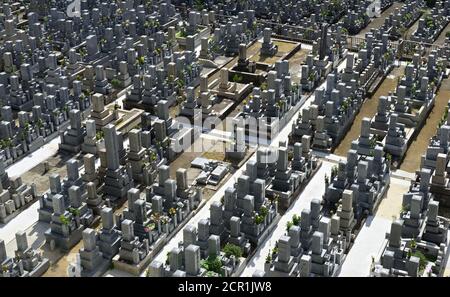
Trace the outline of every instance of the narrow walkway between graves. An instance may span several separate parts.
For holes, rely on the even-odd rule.
[[[405,37],[404,39],[406,40],[410,40],[411,38],[411,37],[418,28],[418,26],[420,18],[418,18],[411,27],[409,27],[406,31],[404,35]]]
[[[346,157],[349,150],[350,150],[352,141],[357,140],[361,132],[361,124],[364,117],[372,118],[377,113],[378,100],[380,96],[388,96],[389,92],[394,92],[397,85],[397,78],[404,74],[405,65],[401,65],[400,67],[394,68],[390,74],[386,78],[379,87],[377,91],[369,98],[365,100],[351,127],[344,138],[336,149],[335,148],[334,154]]]
[[[331,169],[335,164],[327,161],[323,161],[322,166],[306,186],[298,198],[293,203],[282,217],[274,230],[267,239],[258,249],[252,259],[247,264],[241,276],[246,277],[251,277],[256,270],[264,271],[264,265],[266,257],[275,246],[280,237],[286,233],[286,226],[288,221],[291,221],[294,214],[300,215],[303,209],[309,209],[311,201],[316,198],[320,200],[325,192],[324,177],[330,173]]]
[[[404,4],[405,3],[394,2],[390,7],[383,12],[381,14],[379,17],[372,19],[372,20],[369,24],[369,25],[359,32],[356,36],[359,37],[364,37],[366,33],[370,32],[372,28],[378,29],[383,25],[385,20],[390,14],[394,12],[396,8],[401,8]]]
[[[430,138],[436,134],[437,126],[444,112],[450,98],[450,78],[442,80],[442,84],[436,96],[435,104],[424,125],[409,147],[400,168],[402,170],[410,172],[415,172],[415,170],[419,169],[421,156],[425,153],[429,143]]]
[[[369,276],[372,260],[372,256],[376,258],[378,253],[381,251],[386,232],[389,232],[392,221],[400,215],[403,194],[409,190],[410,181],[395,178],[391,178],[391,183],[385,198],[381,202],[375,215],[369,216],[358,235],[343,264],[339,276],[342,277],[357,277]]]
[[[435,42],[435,44],[442,45],[445,43],[446,38],[446,34],[450,32],[450,21],[445,28],[442,31],[438,37]]]

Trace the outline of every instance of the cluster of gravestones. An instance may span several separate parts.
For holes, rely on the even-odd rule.
[[[359,5],[353,1],[344,0],[336,1],[299,1],[285,0],[277,1],[257,0],[259,1],[243,2],[243,3],[231,1],[204,1],[204,6],[211,10],[215,11],[220,15],[235,15],[244,10],[250,9],[255,11],[258,18],[273,22],[292,24],[301,24],[305,18],[312,14],[316,14],[319,22],[335,23],[349,11],[358,11]],[[196,8],[195,1],[189,1],[184,6]],[[391,0],[383,1],[382,6],[384,9],[388,4],[393,2]],[[371,3],[367,1],[361,5],[366,7]],[[179,2],[181,6],[185,1]]]
[[[256,160],[251,160],[247,163],[245,173],[239,177],[234,187],[227,188],[222,202],[213,202],[210,208],[210,218],[199,221],[198,229],[194,226],[187,226],[183,232],[183,242],[169,253],[167,264],[154,261],[150,264],[149,272],[150,276],[206,276],[219,274],[225,276],[239,275],[244,261],[235,255],[231,255],[225,250],[220,251],[220,246],[232,246],[236,249],[239,249],[244,257],[250,256],[255,247],[259,246],[269,234],[278,220],[278,205],[284,209],[288,207],[298,195],[299,189],[320,165],[318,160],[312,156],[309,147],[309,139],[306,135],[302,142],[294,145],[292,160],[288,158],[289,150],[286,142],[281,142],[278,151],[277,161],[268,164],[270,155],[276,153],[266,148],[259,148],[256,154]],[[221,263],[221,271],[212,271],[200,265],[201,261],[209,261],[213,258]]]
[[[169,178],[169,166],[161,165],[158,169],[159,181],[148,185],[143,193],[133,186],[133,161],[129,160],[126,166],[121,166],[117,144],[117,135],[113,127],[109,126],[104,128],[107,151],[106,168],[95,169],[95,157],[87,153],[84,158],[85,169],[80,178],[78,164],[74,159],[67,162],[68,177],[61,182],[58,175],[51,175],[50,180],[50,190],[40,198],[39,220],[50,223],[50,228],[45,232],[46,240],[50,247],[65,250],[69,250],[83,238],[84,246],[80,251],[79,261],[71,266],[83,275],[101,275],[109,268],[112,260],[117,268],[138,275],[153,256],[150,251],[167,241],[169,236],[183,225],[202,201],[201,191],[193,188],[187,183],[187,171],[179,168],[176,174],[176,181]],[[128,200],[128,207],[113,219],[113,207],[117,207],[120,200]],[[128,159],[135,155],[133,139],[139,139],[137,131],[130,133],[130,148]],[[100,215],[103,227],[98,232],[88,228],[99,220]],[[98,176],[104,171],[103,184]],[[103,195],[98,193],[97,187],[101,187]]]
[[[384,150],[396,159],[402,159],[408,147],[408,141],[405,128],[420,130],[427,117],[428,112],[434,105],[436,92],[442,80],[445,69],[437,51],[433,51],[428,57],[427,62],[423,64],[418,53],[413,56],[413,62],[405,67],[405,74],[398,83],[396,90],[395,95],[392,94],[387,97],[382,96],[379,100],[377,112],[370,124],[371,128],[369,132],[374,134],[378,140],[382,140],[384,144]],[[414,108],[418,112],[412,112]]]
[[[30,186],[22,183],[22,180],[20,176],[10,178],[5,170],[5,162],[2,160],[0,160],[0,222],[4,224],[8,223],[13,218],[20,213],[20,211],[35,201],[38,197],[36,189],[36,185],[34,183]]]
[[[370,128],[369,121],[364,126],[360,138],[353,143],[356,148],[349,151],[346,161],[340,161],[338,167],[332,170],[331,181],[326,175],[325,180],[326,189],[322,203],[317,199],[312,200],[310,210],[304,209],[299,217],[293,218],[292,223],[288,225],[288,230],[277,242],[276,249],[267,256],[264,271],[256,271],[253,276],[298,276],[302,277],[315,276],[332,276],[336,274],[345,259],[357,228],[361,226],[361,221],[369,214],[373,214],[387,190],[390,182],[388,162],[383,155],[383,147],[377,146],[369,152],[359,149],[360,143],[367,143],[366,135]]]
[[[345,259],[346,254],[351,242],[352,230],[356,223],[353,208],[353,191],[347,189],[342,194],[342,203],[335,214],[331,217],[323,212],[320,200],[316,199],[311,200],[310,209],[303,209],[300,216],[294,217],[285,234],[276,242],[275,247],[267,256],[263,271],[256,270],[253,276],[295,276],[300,277],[323,276],[328,277],[335,276]]]
[[[403,195],[402,210],[399,220],[393,222],[382,252],[376,264],[373,268],[373,276],[418,276],[422,275],[435,276],[441,276],[444,269],[445,258],[448,250],[447,236],[449,225],[449,220],[439,215],[439,204],[448,207],[449,195],[448,179],[447,175],[448,169],[448,140],[450,128],[447,115],[444,115],[441,125],[438,129],[436,135],[431,138],[425,154],[421,157],[421,168],[416,173],[416,178],[412,181],[408,193]],[[426,256],[427,263],[422,263],[421,254]]]
[[[206,58],[212,60],[219,55],[233,56],[238,54],[240,44],[245,44],[247,45],[257,37],[261,29],[259,25],[256,22],[255,12],[252,10],[244,10],[235,16],[231,17],[218,16],[217,18],[218,22],[214,26],[210,40],[208,42],[204,41],[203,42],[199,41],[201,48],[200,58]]]
[[[132,57],[135,53],[141,54],[147,49],[153,53],[152,46],[161,46],[161,33],[158,38],[155,28],[176,21],[175,8],[169,3],[162,3],[159,8],[155,5],[148,7],[134,4],[130,1],[114,3],[95,1],[81,1],[81,14],[77,16],[66,16],[67,3],[55,3],[47,6],[45,1],[36,0],[31,3],[26,17],[27,29],[21,30],[8,2],[2,5],[2,30],[0,34],[5,42],[0,49],[2,57],[0,65],[3,72],[0,86],[3,103],[2,118],[2,155],[8,164],[16,160],[24,154],[34,150],[58,135],[58,130],[62,130],[67,126],[68,110],[78,109],[82,111],[89,107],[90,97],[82,92],[94,92],[110,95],[112,88],[107,79],[114,80],[114,71],[122,70],[117,79],[122,78],[126,85],[128,72],[134,73],[135,58],[127,70],[127,65],[120,67],[120,62],[125,55],[123,43],[129,48],[128,57]],[[83,67],[80,62],[92,63],[102,59],[105,66],[96,66],[94,75],[94,67],[90,65]],[[139,33],[141,43],[136,50],[131,46]],[[11,109],[19,111],[19,125],[14,121]],[[157,16],[146,17],[146,13],[155,11]],[[70,146],[75,139],[66,138]],[[79,141],[75,141],[75,151],[79,148]],[[112,54],[116,54],[114,58],[108,58]],[[151,28],[156,22],[158,26]],[[56,47],[60,52],[53,51]]]
[[[101,182],[121,181],[125,185],[130,178],[148,183],[157,170],[154,165],[165,160],[173,160],[180,151],[168,146],[171,142],[181,143],[183,138],[192,138],[193,130],[185,127],[180,129],[170,118],[168,108],[175,103],[177,94],[185,85],[196,86],[202,68],[194,55],[196,35],[187,37],[185,52],[173,52],[178,40],[175,33],[179,17],[169,0],[158,6],[142,6],[129,1],[114,3],[94,1],[81,1],[81,16],[65,16],[66,4],[56,3],[51,7],[38,0],[31,4],[30,11],[27,15],[28,32],[18,29],[15,18],[8,3],[2,6],[2,21],[6,42],[0,49],[2,56],[0,66],[3,71],[0,87],[4,92],[1,98],[7,105],[2,107],[1,152],[4,165],[9,165],[25,154],[35,150],[60,133],[60,150],[76,153],[81,151],[100,157],[104,169],[98,177]],[[113,93],[131,85],[123,103],[146,109],[159,118],[151,120],[151,114],[142,114],[142,129],[134,138],[129,158],[131,165],[130,175],[126,178],[126,170],[122,166],[107,179],[106,150],[101,147],[108,145],[101,135],[106,133],[103,129],[109,124],[120,123],[122,119],[116,109],[113,111],[104,104],[114,99]],[[241,14],[215,30],[216,40],[223,41],[227,35],[233,42],[237,40],[233,32],[244,38],[240,40],[246,44],[255,36],[252,11],[248,11],[245,15]],[[15,179],[16,188],[10,187],[10,195],[2,195],[2,221],[8,221],[16,211],[37,196],[26,186],[21,187],[20,179]],[[208,19],[214,20],[214,14],[200,15],[196,13],[189,19],[189,30],[198,31],[198,27],[210,25]],[[151,151],[152,165],[142,169],[143,154],[141,145]],[[113,197],[124,196],[117,192],[117,186],[112,185],[104,189]],[[118,143],[121,161],[125,153],[122,143],[124,131],[120,131]],[[84,125],[85,112],[92,102],[92,110]],[[44,207],[52,210],[52,202],[48,200]],[[18,122],[14,119],[13,110],[18,110]],[[169,31],[168,39],[161,30]],[[163,68],[155,67],[162,62]],[[53,51],[54,46],[61,52]],[[154,14],[146,16],[151,10]]]
[[[351,34],[357,34],[369,24],[371,18],[368,12],[368,8],[371,3],[370,1],[363,1],[356,5],[353,11],[348,12],[341,20],[343,27]],[[389,1],[392,4],[393,1]]]
[[[435,40],[450,21],[450,18],[448,12],[448,8],[446,9],[444,6],[444,2],[447,2],[446,6],[448,6],[448,1],[437,1],[435,5],[431,10],[429,14],[426,14],[420,18],[418,23],[418,27],[411,37],[411,40],[419,42],[429,43],[433,43]]]
[[[304,109],[301,116],[293,124],[291,138],[295,140],[300,138],[304,135],[308,135],[313,137],[312,146],[318,149],[327,150],[338,145],[351,125],[365,98],[368,91],[372,90],[374,82],[379,83],[378,77],[384,78],[393,67],[395,55],[388,47],[388,36],[379,32],[366,33],[366,42],[359,51],[355,62],[355,55],[351,54],[347,54],[347,63],[343,73],[338,73],[335,71],[327,75],[326,84],[326,88],[319,88],[314,91],[314,104]],[[307,74],[310,72],[307,58],[307,64],[302,67],[302,82]],[[309,84],[311,82],[308,77]]]
[[[15,236],[16,237],[17,247],[14,257],[8,257],[4,241],[0,239],[0,263],[2,270],[0,277],[39,277],[50,267],[50,261],[46,258],[42,257],[41,253],[36,252],[33,248],[29,246],[26,233],[22,231],[18,231]]]
[[[315,276],[332,276],[337,273],[344,260],[353,239],[353,234],[357,232],[356,228],[368,214],[373,214],[387,190],[390,182],[388,162],[383,155],[383,149],[380,145],[370,150],[364,150],[364,144],[369,143],[368,135],[370,130],[370,122],[366,121],[363,126],[360,138],[354,142],[345,162],[341,161],[336,169],[332,171],[331,180],[326,176],[325,181],[326,189],[322,203],[317,199],[312,200],[310,210],[304,208],[300,217],[294,218],[287,231],[276,243],[276,249],[267,256],[264,271],[256,271],[253,276],[298,276],[302,277]]]
[[[267,133],[267,137],[271,139],[275,137],[269,131],[276,131],[275,127],[278,125],[282,128],[281,122],[287,122],[292,115],[291,110],[299,103],[302,96],[300,87],[292,84],[288,61],[278,61],[275,65],[275,69],[268,72],[267,79],[267,88],[254,87],[252,93],[251,98],[244,107],[242,112],[235,116],[235,121],[249,117],[259,122],[258,131],[246,131],[253,134],[262,136],[263,133]],[[280,120],[262,123],[262,118],[275,118]]]
[[[376,276],[442,276],[445,266],[448,249],[447,235],[449,228],[449,220],[438,215],[440,201],[446,205],[448,199],[447,156],[447,148],[439,146],[440,141],[444,144],[447,140],[449,127],[446,122],[439,130],[437,137],[433,138],[425,156],[423,156],[421,169],[416,174],[416,179],[412,181],[408,193],[403,195],[402,208],[399,219],[393,222],[382,251],[373,267],[372,274]],[[435,161],[431,160],[435,154]]]
[[[425,5],[425,1],[421,0],[408,0],[410,1],[405,1],[405,5],[400,8],[396,8],[393,12],[386,17],[383,24],[380,28],[382,31],[389,35],[390,39],[397,39],[403,36],[405,30],[411,26],[423,13],[423,8]]]

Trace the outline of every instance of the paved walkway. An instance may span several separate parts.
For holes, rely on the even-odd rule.
[[[11,165],[6,171],[10,177],[15,176],[20,176],[46,160],[56,154],[58,150],[58,145],[60,141],[60,137],[57,137],[36,151]],[[6,225],[0,223],[0,238],[4,240],[7,243],[15,238],[15,233],[20,230],[25,230],[31,227],[38,219],[38,214],[37,210],[39,207],[39,201],[36,201],[29,207],[14,218]]]
[[[386,232],[390,232],[390,226],[394,217],[398,217],[401,210],[402,195],[408,191],[409,181],[399,179],[391,178],[391,184],[386,196],[380,204],[375,216],[369,216],[356,239],[342,266],[339,276],[349,277],[364,276],[369,276],[372,260],[372,256],[375,257],[380,252]]]
[[[323,195],[325,192],[324,178],[325,174],[330,175],[331,169],[336,164],[324,161],[321,167],[310,182],[309,182],[295,202],[290,207],[282,217],[274,231],[270,234],[268,238],[258,249],[252,259],[248,263],[241,276],[247,277],[251,277],[256,270],[264,271],[265,258],[274,247],[279,238],[286,233],[286,223],[291,220],[294,214],[300,215],[302,210],[310,208],[310,203],[313,199],[317,198],[321,200]]]

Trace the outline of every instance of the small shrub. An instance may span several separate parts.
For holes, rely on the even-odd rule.
[[[226,257],[230,257],[232,255],[238,258],[242,257],[242,250],[240,247],[233,244],[227,243],[223,249],[223,253],[224,252]]]

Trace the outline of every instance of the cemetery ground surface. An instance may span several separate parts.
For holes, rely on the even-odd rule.
[[[445,27],[437,38],[436,37],[435,44],[442,45],[444,44],[446,39],[446,35],[450,32],[450,22],[449,22],[446,27]]]
[[[334,154],[345,157],[347,153],[351,147],[351,143],[359,137],[361,130],[362,119],[365,117],[371,118],[377,113],[378,100],[380,96],[387,96],[390,92],[394,92],[397,85],[397,79],[404,74],[404,65],[400,63],[399,67],[395,67],[391,72],[384,80],[373,95],[366,99],[363,104],[352,125],[346,135],[342,140],[337,148],[335,149]]]
[[[420,156],[425,153],[428,146],[429,140],[434,134],[435,136],[437,126],[444,112],[450,97],[450,79],[448,78],[443,80],[440,88],[437,93],[436,98],[435,104],[425,123],[418,134],[411,144],[400,167],[403,171],[414,172],[420,167]]]
[[[411,38],[411,37],[417,29],[419,25],[419,22],[420,18],[419,18],[408,28],[407,28],[404,34],[404,39],[406,40],[410,40]],[[427,13],[428,10],[425,9],[424,12],[424,14]]]

